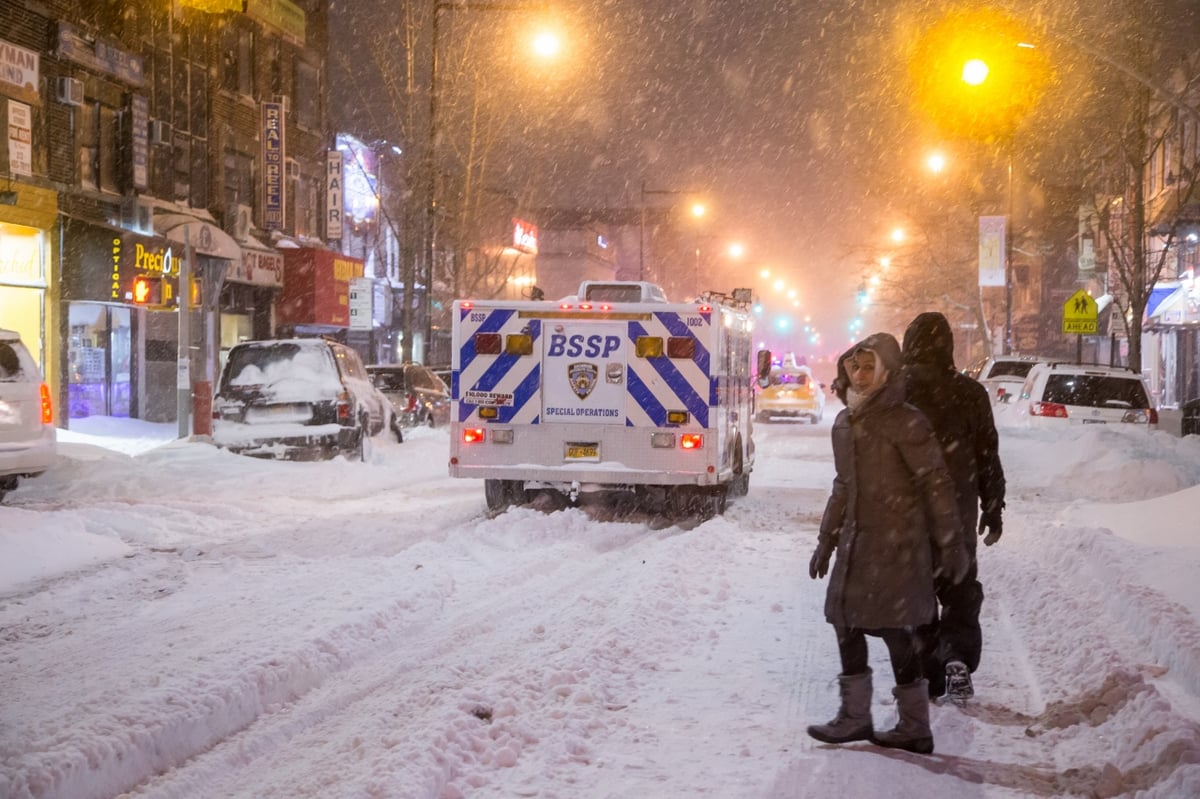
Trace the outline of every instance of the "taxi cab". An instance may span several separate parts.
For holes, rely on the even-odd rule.
[[[814,424],[822,421],[825,404],[824,387],[818,383],[808,366],[796,364],[793,360],[785,359],[784,364],[772,366],[768,384],[759,390],[756,400],[756,421],[767,422],[774,417],[804,418]]]

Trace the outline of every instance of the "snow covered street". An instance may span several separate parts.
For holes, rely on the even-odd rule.
[[[0,798],[77,799],[100,797],[357,797],[754,798],[842,796],[1195,797],[1200,785],[1200,438],[1087,426],[1037,433],[1001,428],[1009,498],[1002,541],[980,551],[985,647],[972,704],[932,708],[936,754],[924,757],[862,744],[825,746],[807,737],[804,726],[831,718],[837,704],[838,652],[822,613],[825,583],[807,578],[807,565],[832,476],[828,416],[822,425],[756,425],[758,456],[749,496],[732,503],[724,516],[686,530],[588,508],[551,512],[522,507],[488,520],[480,483],[446,477],[446,431],[418,429],[401,444],[379,441],[370,462],[280,463],[241,457],[155,429],[62,433],[59,466],[11,494],[0,512]],[[895,719],[885,648],[872,640],[876,727]]]

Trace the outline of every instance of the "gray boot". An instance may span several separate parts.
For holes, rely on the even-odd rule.
[[[920,754],[930,754],[935,750],[930,725],[929,710],[928,681],[924,678],[905,685],[896,686],[893,690],[899,717],[897,725],[891,730],[876,733],[871,740],[878,745],[891,748],[896,748]]]
[[[808,735],[822,742],[836,744],[872,739],[873,725],[870,711],[872,698],[872,673],[869,668],[864,674],[838,676],[841,705],[834,719],[825,724],[812,725],[807,728]]]

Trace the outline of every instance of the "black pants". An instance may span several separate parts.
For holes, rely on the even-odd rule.
[[[920,640],[914,630],[903,628],[867,629],[835,627],[842,667],[842,674],[847,676],[865,673],[868,669],[868,652],[866,636],[870,635],[882,638],[888,650],[896,685],[906,685],[923,678],[923,665],[920,647]]]
[[[939,616],[929,625],[918,630],[919,644],[924,654],[924,670],[930,681],[931,694],[938,697],[944,693],[944,669],[947,662],[954,660],[962,661],[972,673],[976,670],[980,662],[982,638],[979,616],[984,595],[982,587],[977,578],[977,564],[973,558],[966,577],[956,585],[940,579],[934,581],[940,608]]]

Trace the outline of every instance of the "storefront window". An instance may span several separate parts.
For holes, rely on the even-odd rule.
[[[125,417],[130,416],[131,380],[131,334],[129,309],[94,303],[72,303],[69,308],[68,364],[69,368],[68,412],[73,419],[97,415]]]

